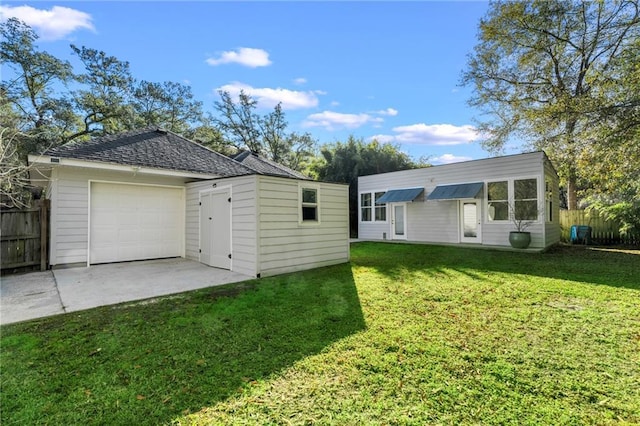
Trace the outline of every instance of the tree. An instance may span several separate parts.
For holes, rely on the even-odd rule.
[[[185,137],[198,143],[212,150],[225,155],[230,156],[237,153],[237,149],[225,139],[221,131],[213,123],[213,119],[209,116],[202,116],[200,125],[191,128],[184,132]]]
[[[295,170],[303,170],[312,156],[316,142],[309,133],[299,134],[295,132],[287,133],[288,124],[280,103],[275,106],[273,111],[262,116],[256,114],[257,101],[243,91],[240,92],[237,103],[234,101],[229,93],[225,91],[219,91],[221,100],[215,102],[214,106],[220,115],[212,121],[220,130],[223,135],[237,150],[246,149],[264,156],[269,159],[289,167]]]
[[[20,116],[12,109],[12,105],[8,102],[2,91],[0,91],[0,206],[5,207],[22,207],[26,206],[29,200],[29,183],[28,168],[22,156],[19,151],[20,143],[28,137],[19,131]]]
[[[312,157],[316,142],[309,133],[299,134],[295,132],[287,133],[286,130],[288,125],[280,103],[278,103],[272,112],[258,119],[261,141],[262,151],[272,160],[278,163],[283,164],[295,170],[304,170],[307,161]]]
[[[600,96],[605,96],[613,100],[609,109],[600,115],[601,123],[594,128],[591,138],[599,142],[591,144],[590,149],[584,151],[578,164],[590,173],[586,174],[592,189],[586,199],[590,207],[596,210],[604,217],[619,222],[621,234],[640,236],[640,69],[638,59],[640,55],[640,39],[637,39],[612,65],[611,79],[616,83],[602,89],[606,93],[596,93]],[[623,80],[621,84],[616,80]]]
[[[74,92],[75,104],[81,116],[82,124],[78,130],[67,137],[66,141],[89,136],[111,134],[130,129],[134,127],[133,112],[130,105],[134,82],[128,62],[119,60],[113,56],[108,56],[105,52],[83,47],[79,48],[71,44],[72,51],[78,56],[85,67],[85,73],[76,76],[77,81],[83,86]]]
[[[135,89],[133,103],[138,122],[145,126],[159,126],[175,133],[183,134],[191,128],[192,124],[200,122],[202,118],[202,103],[195,100],[190,86],[178,83],[167,81],[160,83],[141,81]]]
[[[220,116],[214,119],[214,123],[220,130],[226,139],[232,143],[237,149],[241,149],[245,148],[257,153],[262,153],[263,148],[260,142],[260,118],[254,111],[256,107],[257,101],[243,91],[240,92],[238,103],[234,102],[229,92],[223,91],[218,91],[222,100],[214,102],[214,107]]]
[[[512,137],[524,139],[532,148],[545,150],[555,163],[562,180],[567,185],[568,205],[570,209],[576,209],[578,184],[589,172],[579,168],[579,157],[600,141],[588,137],[614,103],[609,94],[625,90],[625,81],[612,79],[612,64],[625,54],[640,34],[638,0],[627,0],[592,2],[553,0],[530,1],[519,0],[510,2],[492,2],[487,16],[480,23],[479,42],[470,58],[462,79],[463,84],[473,85],[474,94],[468,103],[482,111],[484,119],[479,121],[479,129],[485,136],[484,147],[499,152]]]
[[[0,64],[7,64],[15,74],[3,80],[0,87],[3,95],[3,102],[8,102],[12,110],[19,114],[20,119],[15,122],[15,135],[10,139],[19,141],[15,154],[24,159],[29,152],[42,150],[52,143],[61,143],[70,115],[70,101],[62,96],[56,96],[56,85],[63,84],[71,80],[73,76],[70,62],[60,60],[45,52],[38,51],[34,44],[38,37],[30,27],[17,19],[11,18],[0,25],[0,30],[3,40],[0,44]]]
[[[375,140],[367,144],[362,140],[350,135],[347,141],[326,145],[321,148],[321,157],[310,167],[316,178],[325,181],[349,184],[349,206],[351,235],[357,235],[358,213],[358,190],[357,185],[358,177],[368,175],[415,168],[418,166],[407,154],[400,151],[398,146],[390,144],[381,144]]]

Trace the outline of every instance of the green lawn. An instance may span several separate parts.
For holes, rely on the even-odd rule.
[[[147,303],[103,308],[1,327],[1,424],[262,424],[533,424],[640,424],[640,252],[561,247],[542,254],[520,253],[419,245],[360,243],[352,245],[352,263],[188,293]]]

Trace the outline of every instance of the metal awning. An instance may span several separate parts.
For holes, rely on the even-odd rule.
[[[387,191],[385,194],[376,201],[376,204],[380,204],[402,202],[408,202],[412,201],[420,195],[424,190],[424,188],[408,188],[406,189],[395,189]]]
[[[483,188],[484,184],[483,182],[477,182],[473,183],[468,183],[448,185],[439,185],[428,195],[427,200],[446,200],[459,199],[476,198]]]

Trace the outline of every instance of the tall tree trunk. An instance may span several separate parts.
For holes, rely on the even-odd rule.
[[[568,210],[577,210],[577,186],[575,172],[571,171],[567,179],[567,206]]]

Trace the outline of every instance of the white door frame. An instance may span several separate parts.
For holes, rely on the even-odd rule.
[[[199,261],[209,266],[219,267],[203,260],[202,255],[202,198],[216,193],[222,193],[227,192],[230,199],[232,199],[232,187],[231,185],[204,190],[199,192],[199,207],[198,230]],[[233,242],[232,228],[233,218],[233,211],[231,202],[229,202],[229,249],[230,257],[233,250],[232,246]],[[233,271],[233,258],[229,257],[228,269]]]
[[[481,212],[481,200],[477,199],[460,199],[459,202],[459,221],[460,243],[482,243],[482,235]],[[470,204],[472,203],[476,205],[475,218],[476,227],[475,232],[475,236],[465,236],[465,210],[464,208],[465,204]]]
[[[391,219],[390,224],[391,227],[389,236],[390,235],[392,240],[407,240],[407,205],[406,201],[401,203],[390,203],[389,205],[391,209],[390,216]],[[396,234],[396,207],[402,207],[402,219],[403,229],[401,234]]]

